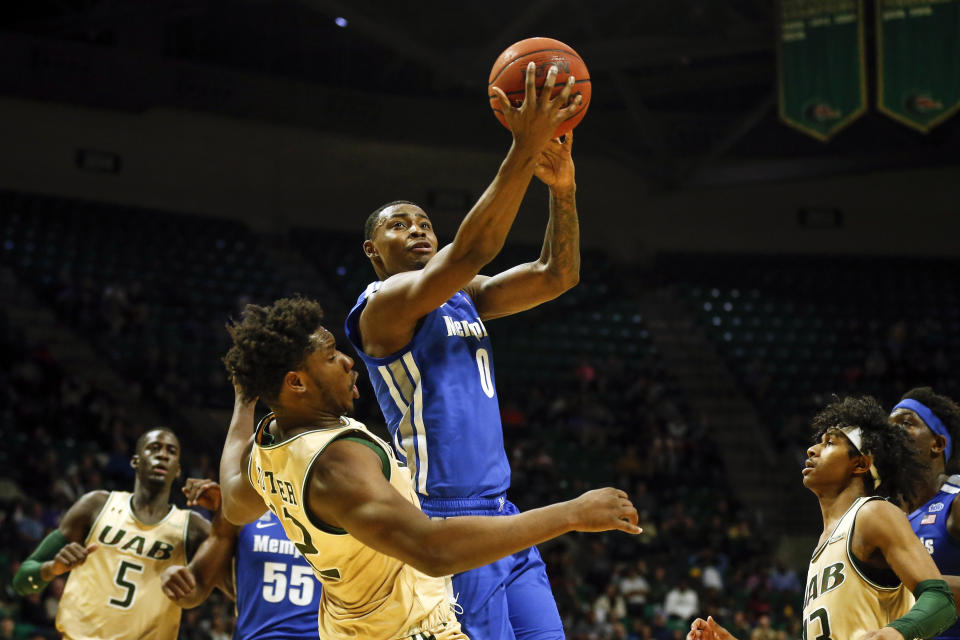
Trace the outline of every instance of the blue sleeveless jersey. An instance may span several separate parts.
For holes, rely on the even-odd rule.
[[[318,633],[318,615],[321,587],[311,568],[284,532],[280,522],[272,512],[267,512],[258,520],[243,527],[238,536],[235,557],[235,573],[237,617],[234,640],[260,639],[285,640],[292,638],[316,638]]]
[[[425,316],[410,343],[396,353],[384,358],[372,358],[363,352],[359,328],[359,317],[370,295],[374,295],[381,283],[373,282],[359,297],[346,319],[346,334],[367,366],[370,379],[390,432],[395,453],[410,469],[416,489],[427,514],[446,499],[499,499],[501,504],[510,479],[510,470],[504,447],[499,407],[496,393],[491,341],[471,298],[461,290],[437,309]]]
[[[942,486],[939,492],[926,503],[910,514],[908,518],[915,533],[932,557],[941,573],[945,575],[957,575],[960,571],[960,543],[951,537],[947,530],[947,521],[953,503],[960,491],[960,475],[953,475]],[[938,638],[960,638],[960,620],[942,633]]]

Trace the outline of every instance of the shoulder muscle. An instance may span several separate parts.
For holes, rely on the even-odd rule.
[[[61,533],[72,542],[82,542],[87,536],[96,518],[106,503],[109,497],[109,492],[102,490],[96,490],[83,495],[64,515],[58,527]]]

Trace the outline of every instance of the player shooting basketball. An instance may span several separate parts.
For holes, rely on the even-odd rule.
[[[558,122],[577,109],[579,99],[566,106],[575,79],[571,76],[559,97],[549,100],[558,70],[552,66],[537,97],[533,62],[527,68],[525,101],[520,109],[512,107],[503,92],[494,87],[515,140],[496,177],[463,220],[451,244],[440,249],[428,215],[417,204],[400,201],[384,205],[367,218],[363,248],[377,276],[348,315],[346,333],[367,366],[396,454],[409,468],[423,511],[433,517],[516,514],[517,510],[505,495],[510,483],[510,467],[505,453],[490,341],[484,322],[533,308],[555,298],[578,283],[580,263],[575,171],[571,153],[572,137],[550,140]],[[540,554],[534,547],[488,566],[454,576],[454,590],[464,611],[459,618],[473,640],[496,640],[515,637],[564,638],[563,627]],[[478,272],[501,251],[531,178],[535,175],[550,188],[550,214],[540,258],[488,278]],[[545,119],[540,127],[531,124],[546,109],[557,114],[553,128]]]

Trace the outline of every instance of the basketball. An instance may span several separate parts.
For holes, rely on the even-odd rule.
[[[577,95],[582,95],[582,102],[578,110],[557,128],[555,138],[575,128],[583,118],[590,104],[591,92],[591,82],[586,65],[576,51],[564,43],[554,39],[542,37],[533,37],[514,43],[500,54],[492,67],[488,81],[488,90],[490,105],[496,117],[505,127],[509,128],[496,95],[490,90],[494,85],[503,91],[514,106],[519,107],[523,102],[525,94],[525,70],[531,61],[536,64],[536,86],[539,91],[545,81],[550,65],[557,65],[558,71],[555,85],[552,95],[560,94],[570,74],[575,77],[575,85],[571,94],[571,100]]]

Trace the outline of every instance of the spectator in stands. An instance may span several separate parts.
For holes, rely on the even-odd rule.
[[[625,575],[619,581],[619,591],[625,596],[627,612],[630,617],[636,619],[643,615],[647,601],[647,597],[650,591],[650,586],[643,574],[645,573],[646,563],[642,559],[635,564],[628,565]]]
[[[677,585],[668,591],[664,603],[664,611],[668,616],[676,618],[685,623],[692,619],[699,609],[699,597],[696,591],[691,588],[689,578],[683,577],[678,581]]]
[[[781,559],[777,559],[774,568],[771,572],[769,578],[769,585],[772,590],[780,592],[791,591],[797,592],[802,590],[802,584],[799,579],[797,572],[791,568]]]

